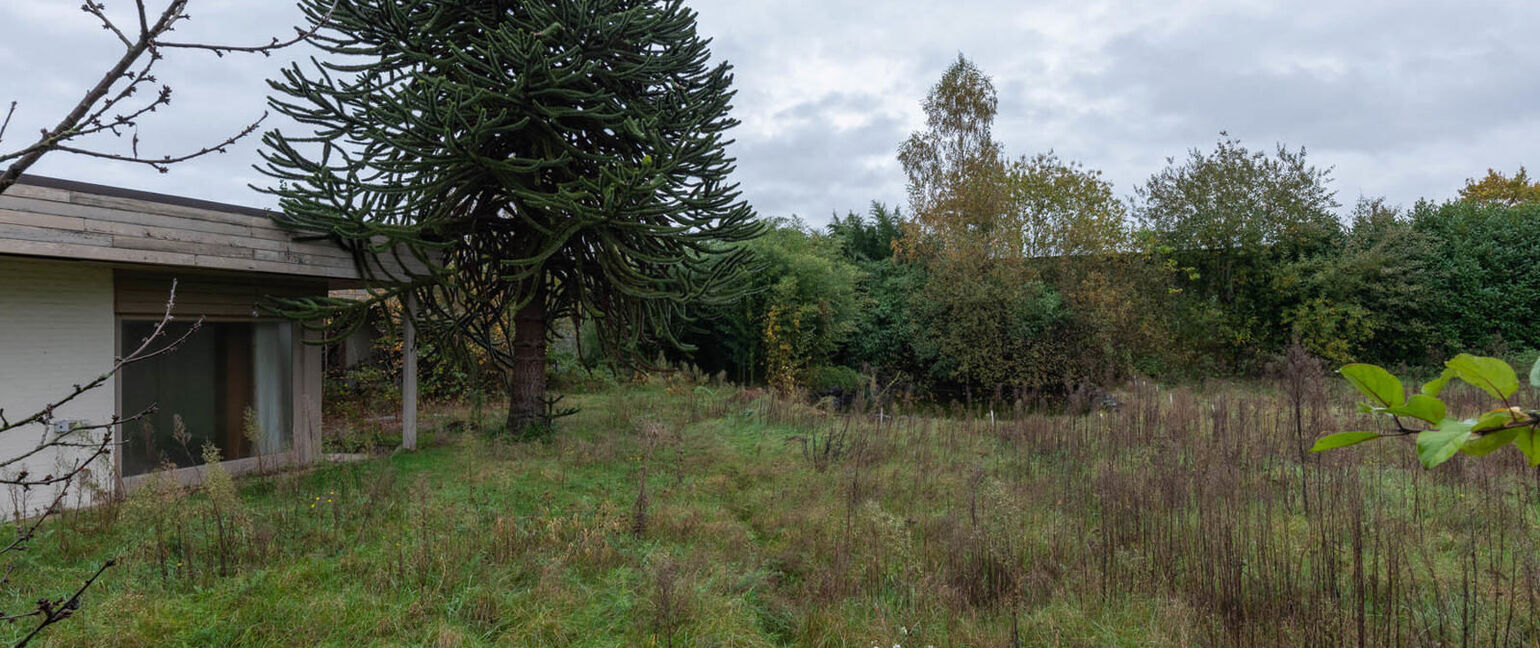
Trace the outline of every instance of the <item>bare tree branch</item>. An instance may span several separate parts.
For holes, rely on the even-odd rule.
[[[165,156],[161,158],[148,158],[140,157],[137,152],[137,133],[134,137],[133,154],[129,155],[115,154],[66,146],[57,146],[56,150],[85,156],[124,162],[148,165],[163,173],[167,173],[169,165],[216,153],[225,153],[230,145],[254,132],[267,117],[268,113],[264,112],[260,118],[246,127],[239,133],[217,144],[189,153],[177,156]]]
[[[276,50],[285,48],[307,40],[314,35],[329,22],[337,7],[335,1],[324,17],[308,30],[295,27],[296,37],[286,41],[281,41],[274,36],[269,44],[257,46],[234,46],[210,44],[183,43],[156,41],[153,45],[158,48],[176,48],[197,49],[210,51],[222,57],[224,53],[234,52],[249,53],[259,53],[265,56]]]
[[[98,18],[103,23],[103,28],[114,33],[122,44],[126,47],[133,48],[133,43],[104,13],[105,4],[87,0],[80,9]]]
[[[184,8],[187,0],[173,0],[149,32],[130,44],[117,62],[106,71],[94,86],[90,88],[76,105],[54,128],[42,131],[39,140],[19,153],[5,156],[18,158],[0,176],[0,194],[14,184],[23,172],[37,162],[45,153],[56,148],[63,142],[75,137],[82,122],[91,111],[111,90],[116,83],[125,78],[125,73],[150,49],[153,38],[160,30],[168,29]],[[140,81],[136,79],[130,81],[130,87],[137,85]]]
[[[149,33],[146,8],[143,0],[136,0],[137,15],[139,23],[141,37],[145,36]]]
[[[133,38],[115,22],[100,1],[86,0],[81,9],[101,22],[104,29],[111,32],[125,48],[122,54],[85,93],[72,109],[51,128],[40,129],[37,140],[12,152],[0,151],[0,162],[9,164],[0,171],[0,191],[1,195],[46,154],[55,151],[130,163],[145,164],[165,173],[170,165],[225,150],[233,143],[252,134],[266,117],[266,113],[237,134],[218,143],[184,155],[143,156],[138,152],[138,132],[132,134],[129,154],[107,153],[93,147],[67,144],[73,140],[107,132],[119,138],[135,127],[137,119],[169,103],[171,90],[149,74],[154,65],[163,55],[161,49],[194,49],[208,51],[220,57],[229,52],[254,53],[269,55],[274,51],[303,42],[315,35],[329,20],[337,5],[307,30],[295,27],[295,38],[281,41],[275,36],[268,45],[250,46],[171,42],[163,40],[178,23],[188,19],[187,7],[192,0],[170,0],[159,14],[152,17],[143,0],[135,0],[138,34]],[[160,86],[156,96],[141,106],[106,117],[117,105],[136,95],[144,86]],[[18,105],[13,101],[0,130],[2,139]],[[143,62],[138,72],[132,69]]]
[[[15,113],[17,106],[17,101],[11,101],[7,114],[3,122],[0,122],[0,142],[3,142],[5,134]]]
[[[74,611],[78,609],[80,604],[80,597],[104,574],[106,570],[116,565],[116,559],[109,559],[67,599],[43,600],[38,603],[38,616],[42,617],[40,622],[30,633],[15,644],[15,648],[24,648],[40,633],[49,626],[59,622],[73,615]]]
[[[155,405],[125,420],[114,415],[109,423],[79,426],[61,434],[51,430],[56,411],[89,391],[100,388],[127,366],[152,359],[174,351],[202,326],[202,317],[185,332],[171,340],[168,328],[174,320],[176,282],[173,282],[163,316],[150,333],[130,352],[116,359],[111,369],[87,383],[73,386],[69,393],[18,422],[8,422],[0,412],[0,435],[34,423],[44,426],[46,431],[40,443],[32,449],[0,463],[0,468],[16,465],[45,451],[62,450],[88,450],[85,454],[76,453],[73,463],[55,473],[38,477],[24,468],[13,475],[0,475],[0,485],[27,490],[43,487],[57,487],[51,501],[39,514],[29,520],[19,521],[15,539],[0,548],[0,555],[26,551],[44,523],[61,509],[67,496],[82,479],[90,476],[92,466],[110,455],[115,445],[113,430],[122,424],[138,420],[155,411]],[[37,625],[14,646],[26,646],[46,628],[70,617],[79,608],[82,595],[101,578],[105,571],[116,564],[116,559],[108,559],[68,597],[39,599],[32,610],[15,614],[0,612],[0,622],[12,622],[29,618],[37,618]],[[21,562],[13,559],[0,579],[0,584],[8,584]],[[93,431],[101,434],[93,440],[89,440]]]
[[[171,343],[158,347],[154,345],[167,335],[166,329],[175,319],[173,315],[177,282],[173,281],[163,318],[134,351],[116,360],[112,368],[84,385],[76,385],[68,395],[44,407],[39,411],[17,422],[0,424],[0,434],[33,424],[48,424],[52,422],[53,412],[86,393],[103,385],[125,367],[172,352],[200,328],[204,320],[200,318],[187,332]]]

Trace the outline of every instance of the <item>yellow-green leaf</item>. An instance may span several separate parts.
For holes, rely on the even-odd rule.
[[[1498,400],[1504,400],[1515,393],[1520,385],[1514,369],[1506,362],[1496,358],[1475,356],[1470,354],[1462,354],[1447,362],[1446,366],[1455,372],[1460,379],[1477,387]]]
[[[1458,421],[1446,418],[1437,429],[1421,432],[1417,438],[1417,444],[1419,459],[1426,468],[1431,469],[1447,461],[1457,453],[1472,436],[1473,421]]]
[[[1406,395],[1401,381],[1381,367],[1367,364],[1350,364],[1338,371],[1356,388],[1371,399],[1374,405],[1384,407],[1398,407],[1406,404]]]
[[[1482,457],[1492,453],[1516,440],[1519,435],[1520,429],[1511,429],[1476,437],[1469,440],[1461,449],[1463,453],[1473,456]]]
[[[1341,448],[1379,439],[1382,435],[1372,432],[1346,432],[1329,435],[1320,439],[1311,449],[1312,453]]]
[[[1425,384],[1422,388],[1421,392],[1425,395],[1433,397],[1438,397],[1450,381],[1455,377],[1456,373],[1451,369],[1446,368],[1438,378]]]
[[[1518,430],[1519,434],[1515,437],[1515,443],[1518,448],[1527,458],[1531,467],[1540,467],[1540,433],[1533,427]]]
[[[1507,409],[1497,409],[1485,413],[1477,419],[1472,431],[1479,432],[1500,428],[1515,422],[1515,413]]]
[[[1413,394],[1405,404],[1399,407],[1387,408],[1386,412],[1394,415],[1412,417],[1436,425],[1443,421],[1447,414],[1447,407],[1440,399],[1423,394]]]

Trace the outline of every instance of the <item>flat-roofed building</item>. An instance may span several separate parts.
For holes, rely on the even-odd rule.
[[[117,428],[110,472],[96,466],[96,482],[107,487],[130,486],[154,470],[168,466],[183,481],[196,481],[203,447],[216,446],[231,472],[311,462],[320,457],[323,354],[299,324],[266,313],[261,304],[271,297],[325,297],[333,290],[361,287],[359,264],[350,252],[328,241],[296,240],[268,211],[41,177],[26,177],[0,196],[0,410],[13,416],[41,408],[107,371],[148,336],[166,312],[173,282],[177,285],[168,337],[179,337],[201,319],[203,325],[173,352],[127,366],[103,387],[86,393],[55,411],[50,429],[14,430],[0,437],[0,458],[20,456],[52,434],[69,434],[72,427],[109,424],[114,416],[128,418],[153,407],[153,412]],[[71,461],[69,447],[6,468],[43,474]],[[390,259],[373,259],[404,279],[410,274]],[[404,423],[415,434],[414,402]],[[34,506],[47,503],[47,495],[33,494]]]

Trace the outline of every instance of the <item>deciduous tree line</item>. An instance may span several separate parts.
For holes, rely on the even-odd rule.
[[[1173,379],[1256,374],[1293,341],[1330,361],[1431,366],[1467,349],[1507,355],[1540,347],[1534,300],[1540,276],[1513,271],[1540,255],[1540,187],[1522,171],[1511,178],[1495,171],[1465,187],[1459,200],[1397,208],[1380,199],[1360,199],[1349,208],[1338,201],[1330,170],[1311,164],[1304,149],[1253,150],[1225,134],[1210,148],[1174,158],[1125,199],[1099,172],[1049,152],[1010,158],[991,132],[999,105],[990,78],[960,57],[925,99],[927,126],[904,143],[898,155],[910,181],[908,210],[874,204],[868,213],[838,216],[821,229],[794,218],[774,221],[769,235],[743,244],[764,266],[750,281],[750,297],[722,307],[699,309],[689,337],[699,351],[689,358],[708,371],[727,371],[734,379],[821,390],[853,387],[865,378],[908,384],[941,398],[984,398],[1066,390],[1136,374]]]

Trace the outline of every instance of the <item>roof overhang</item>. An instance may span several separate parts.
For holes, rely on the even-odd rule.
[[[273,220],[277,212],[173,196],[37,176],[25,176],[0,196],[0,254],[74,260],[124,265],[198,269],[203,271],[253,273],[325,279],[340,287],[364,283],[352,254],[330,240],[300,240]],[[402,266],[415,264],[406,255],[380,255],[370,263],[399,282],[427,273],[421,266],[412,271]],[[380,277],[370,277],[372,283],[381,283]]]

